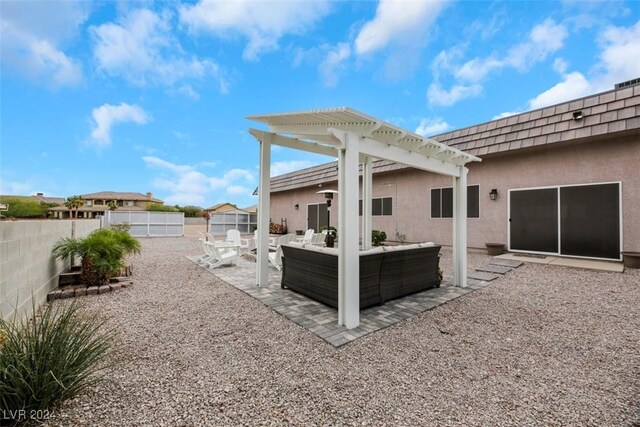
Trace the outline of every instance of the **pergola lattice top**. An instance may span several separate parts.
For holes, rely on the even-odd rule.
[[[284,113],[248,116],[247,119],[264,123],[268,125],[271,132],[278,134],[286,134],[294,138],[334,148],[340,142],[327,130],[331,128],[347,132],[353,132],[391,146],[394,146],[458,166],[462,166],[473,161],[482,161],[477,157],[433,140],[405,130],[387,122],[375,118],[347,107],[334,108]]]
[[[270,132],[254,129],[248,130],[260,143],[260,174],[258,220],[258,242],[256,280],[258,285],[266,285],[268,281],[267,260],[268,250],[266,232],[269,228],[270,206],[270,173],[271,144],[338,157],[338,222],[341,229],[339,242],[338,323],[352,329],[359,325],[359,249],[361,240],[363,250],[371,247],[372,213],[372,159],[384,159],[453,178],[453,238],[454,256],[453,277],[455,285],[466,287],[466,202],[467,163],[481,160],[477,157],[351,109],[339,108],[250,116],[246,118],[269,125]],[[358,202],[362,194],[362,234],[359,227]],[[362,164],[362,193],[359,188],[359,172]]]

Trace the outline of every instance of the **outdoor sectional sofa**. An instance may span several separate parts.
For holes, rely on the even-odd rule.
[[[439,286],[441,281],[439,274],[439,252],[441,247],[432,243],[424,243],[404,246],[380,247],[360,252],[360,309],[386,303],[386,301]],[[338,250],[333,248],[321,248],[291,243],[282,246],[283,253],[281,286],[295,291],[333,307],[338,307]]]

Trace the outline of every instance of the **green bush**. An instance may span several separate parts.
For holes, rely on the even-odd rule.
[[[201,207],[195,206],[191,206],[187,205],[187,206],[180,207],[177,209],[181,212],[183,212],[185,217],[198,217],[202,216],[203,209]]]
[[[178,212],[178,209],[174,207],[165,205],[158,203],[148,203],[147,206],[147,211],[160,212]]]
[[[103,379],[103,370],[109,366],[107,362],[111,353],[115,334],[113,330],[104,331],[104,320],[80,312],[77,302],[67,306],[47,304],[41,312],[37,313],[34,305],[32,319],[19,322],[8,322],[0,319],[0,414],[17,421],[18,411],[24,410],[23,416],[28,416],[30,411],[47,409],[63,400],[73,397],[86,388],[92,386]]]
[[[109,228],[115,231],[118,231],[129,232],[131,228],[131,224],[127,222],[116,222],[118,223],[114,223],[110,224]]]
[[[140,243],[125,231],[102,228],[93,232],[83,239],[67,238],[60,239],[54,247],[53,253],[58,259],[65,260],[73,256],[78,256],[82,258],[82,281],[89,286],[98,286],[108,283],[109,279],[120,272],[124,267],[124,259],[127,254],[140,252]]]
[[[0,203],[7,204],[9,205],[7,212],[2,212],[3,217],[12,218],[40,218],[47,217],[48,205],[27,197],[0,197]]]
[[[376,230],[372,230],[372,245],[375,246],[381,246],[386,240],[387,236],[385,232],[383,231]]]

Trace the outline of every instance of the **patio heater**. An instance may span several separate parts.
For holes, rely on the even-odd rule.
[[[330,229],[331,205],[333,199],[333,195],[339,192],[335,190],[322,190],[317,192],[317,194],[324,194],[327,205],[327,232],[325,240],[326,247],[334,247],[335,232]]]

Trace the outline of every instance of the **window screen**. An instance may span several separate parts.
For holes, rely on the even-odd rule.
[[[444,188],[436,188],[431,190],[431,218],[453,218],[453,187],[446,187]],[[479,218],[479,185],[467,186],[467,218]]]

